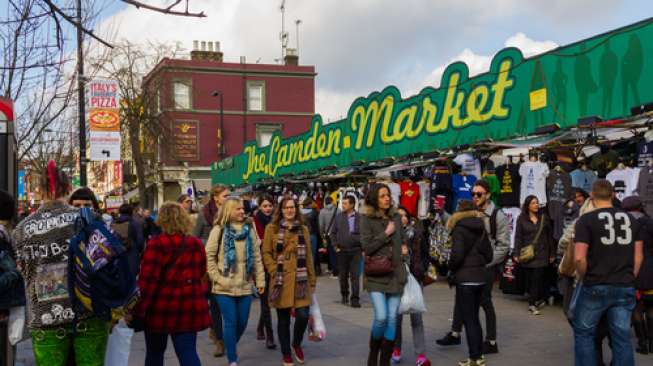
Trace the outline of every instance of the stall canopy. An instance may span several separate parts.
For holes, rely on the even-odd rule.
[[[439,88],[426,87],[418,94],[404,99],[394,85],[357,99],[352,104],[345,119],[325,125],[319,115],[315,115],[308,133],[284,139],[278,132],[267,147],[258,147],[253,140],[245,145],[243,153],[214,163],[212,167],[212,182],[235,185],[252,184],[261,181],[281,180],[291,176],[315,172],[329,166],[342,167],[364,164],[387,158],[398,158],[483,142],[496,142],[530,135],[543,128],[555,125],[562,130],[577,126],[579,118],[598,115],[605,120],[629,116],[633,107],[653,101],[653,17],[638,23],[565,46],[531,58],[524,58],[519,49],[505,48],[494,56],[489,72],[470,78],[467,65],[460,62],[449,65],[443,74]]]

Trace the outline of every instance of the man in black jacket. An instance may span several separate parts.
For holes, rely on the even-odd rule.
[[[355,198],[352,196],[348,196],[343,199],[342,206],[343,211],[337,214],[330,235],[331,239],[338,254],[338,260],[340,287],[343,305],[349,303],[349,286],[351,281],[351,306],[354,308],[360,308],[359,296],[360,280],[359,281],[360,274],[361,254],[362,252],[359,232],[360,218],[359,214],[355,210]]]

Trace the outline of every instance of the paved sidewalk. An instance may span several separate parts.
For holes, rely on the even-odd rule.
[[[497,290],[494,294],[498,320],[499,354],[487,356],[487,364],[500,366],[552,366],[573,365],[573,339],[572,332],[559,307],[545,307],[540,316],[531,316],[527,311],[527,303],[518,298],[504,295]],[[372,320],[372,309],[366,293],[362,293],[362,309],[354,309],[339,304],[338,280],[320,276],[318,283],[318,295],[327,329],[327,339],[318,343],[304,341],[304,347],[307,361],[306,366],[352,366],[365,364],[370,325]],[[425,288],[428,311],[424,316],[427,351],[433,365],[455,365],[467,356],[466,345],[443,348],[436,345],[435,340],[443,335],[450,327],[454,293],[445,283],[437,283]],[[266,350],[263,341],[256,341],[255,330],[259,312],[259,301],[253,303],[248,328],[239,345],[240,365],[277,366],[281,364],[280,350]],[[203,365],[227,365],[226,358],[213,358],[207,332],[202,332],[198,338],[198,350]],[[143,334],[134,335],[129,366],[139,366],[144,364],[145,348]],[[414,365],[414,359],[409,319],[404,319],[404,345],[402,365]],[[24,366],[34,365],[28,341],[21,345],[19,358]],[[166,353],[166,365],[178,365],[171,342]],[[653,356],[636,355],[636,365],[653,364]],[[481,314],[481,320],[484,327],[484,320]],[[276,324],[276,314],[273,318]]]

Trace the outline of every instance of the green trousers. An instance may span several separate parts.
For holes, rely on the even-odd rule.
[[[78,323],[77,333],[73,335],[72,326],[61,327],[52,329],[33,329],[30,331],[32,340],[32,346],[37,366],[66,366],[71,346],[74,347],[75,362],[76,366],[102,366],[104,362],[109,330],[109,323],[92,317],[91,319],[83,320]]]

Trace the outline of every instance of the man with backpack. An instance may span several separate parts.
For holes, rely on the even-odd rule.
[[[125,203],[119,207],[119,216],[113,223],[111,227],[120,240],[123,242],[128,251],[129,268],[136,277],[139,272],[140,262],[140,258],[145,246],[144,234],[142,226],[138,220],[132,216],[134,209],[132,205]]]
[[[483,354],[498,353],[498,346],[496,340],[496,315],[491,296],[497,267],[503,263],[509,251],[510,239],[507,218],[499,208],[490,200],[491,194],[489,182],[481,179],[476,182],[472,190],[472,199],[478,210],[484,213],[483,221],[494,252],[492,261],[487,265],[486,278],[487,282],[481,297],[481,306],[485,313],[486,323],[486,339],[483,345]],[[460,306],[456,301],[454,308],[454,314],[451,332],[447,333],[442,339],[438,339],[436,343],[442,346],[461,345],[462,318]]]

